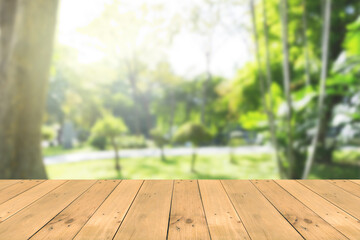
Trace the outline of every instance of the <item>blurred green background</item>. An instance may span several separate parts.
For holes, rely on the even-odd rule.
[[[24,1],[0,0],[0,43],[0,178],[101,179],[217,179],[310,178],[317,179],[340,178],[360,178],[360,2],[356,0],[265,0],[202,0],[192,1],[158,0],[154,1],[136,0],[40,0]]]

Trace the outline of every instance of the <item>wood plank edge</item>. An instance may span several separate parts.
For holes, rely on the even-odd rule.
[[[283,189],[290,195],[297,200],[308,209],[311,211],[321,219],[328,224],[338,232],[346,238],[348,239],[348,237],[342,232],[330,223],[327,221],[322,217],[314,210],[304,203],[299,199],[295,196],[288,192],[286,188],[277,183],[282,180],[278,180],[273,182]],[[316,194],[315,192],[308,188],[308,192],[309,191],[313,192],[317,195],[321,197],[319,194]],[[336,205],[332,204],[333,205],[341,211],[343,211],[341,208],[337,207]],[[296,182],[300,183],[297,181],[296,181]],[[346,212],[344,211],[345,213],[348,213]],[[304,186],[303,184],[302,186]],[[350,216],[352,216],[351,214]]]
[[[339,206],[331,201],[322,196],[315,191],[314,192],[311,188],[307,187],[304,183],[303,185],[301,181],[305,181],[303,180],[294,180],[296,181],[300,184],[316,194],[330,203],[340,210],[351,216],[356,219],[360,221],[360,218],[355,217],[355,216],[350,213],[346,211],[340,206]]]
[[[104,199],[98,206],[95,210],[90,216],[76,233],[73,237],[72,239],[76,239],[75,238],[87,223],[91,218],[98,210],[106,200],[113,192],[120,184],[122,181],[121,179],[116,185]]]
[[[228,191],[227,193],[226,189],[223,184],[223,180],[219,180],[221,185],[225,192],[227,197],[229,200],[234,210],[241,222],[241,223],[243,226],[249,238],[250,239],[251,239],[250,235],[247,229],[246,228],[246,227],[243,220],[237,211],[232,200],[229,196]]]
[[[328,182],[333,185],[343,190],[344,191],[345,191],[351,194],[356,197],[360,198],[360,196],[354,194],[350,191],[346,189],[345,189],[342,187],[332,182],[334,180],[326,180],[324,181]],[[346,181],[352,184],[357,184],[351,181],[348,180]],[[342,181],[344,181],[343,178]]]
[[[253,186],[254,186],[256,190],[260,192],[260,193],[273,207],[286,221],[303,239],[307,239],[298,231],[299,230],[295,228],[281,212],[265,195],[253,182],[258,180],[249,180]],[[289,195],[293,197],[290,193],[285,190],[285,192],[289,194]],[[277,183],[273,180],[268,180],[266,181],[271,181],[275,183],[275,184]],[[304,203],[303,205],[305,206]],[[311,208],[310,210],[312,211]],[[315,214],[317,215],[316,212]],[[297,198],[296,200],[298,200]]]
[[[75,201],[80,197],[86,192],[100,180],[97,180],[87,188],[72,201],[68,204],[60,211],[55,215],[47,222],[42,226],[33,234],[29,237],[27,238],[29,239],[33,238],[40,230],[55,218]],[[73,181],[77,181],[75,180],[69,180],[66,182]],[[43,197],[47,195],[46,193]]]
[[[21,181],[22,180],[14,179],[15,180],[9,179],[0,179],[2,180],[6,180],[15,181],[13,183],[4,187],[0,188],[0,190],[3,190]]]
[[[166,238],[167,240],[169,235],[170,221],[171,216],[172,204],[174,192],[175,180],[172,180],[172,189],[170,203],[169,215],[168,220],[167,229]]]
[[[203,202],[203,200],[199,184],[199,180],[196,180],[198,190],[201,203],[202,208],[201,208],[204,215],[205,220],[208,232],[210,239],[212,239],[210,230],[206,214]]]
[[[134,202],[137,197],[139,192],[140,192],[140,190],[142,187],[145,181],[146,180],[142,180],[142,182],[134,197],[129,206],[122,220],[114,234],[115,235],[111,238],[114,239],[123,223],[126,217]],[[76,237],[75,235],[74,239]]]
[[[48,192],[36,199],[29,204],[25,206],[24,206],[20,209],[12,214],[6,218],[0,221],[0,223],[2,223],[15,215],[24,209],[30,206],[38,201],[46,195],[55,190],[59,187],[68,182],[70,180],[67,180],[58,186],[52,189]],[[40,185],[46,182],[47,181],[44,181],[39,184],[35,186],[35,187]],[[12,199],[10,199],[5,202],[1,204],[0,205],[4,204],[5,203],[10,200]],[[17,195],[17,196],[21,196],[19,195],[21,194]],[[22,194],[25,192],[21,193]]]

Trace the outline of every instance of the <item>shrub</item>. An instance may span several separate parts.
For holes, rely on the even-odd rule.
[[[95,135],[90,138],[90,145],[97,149],[101,150],[105,150],[107,145],[107,138],[105,136],[101,135]]]
[[[212,136],[208,130],[202,124],[194,123],[188,122],[190,123],[186,123],[180,127],[177,131],[174,136],[174,142],[181,143],[191,142],[191,143],[193,147],[193,151],[191,163],[191,171],[195,173],[195,163],[197,155],[196,152],[196,147],[197,147],[201,144],[208,142],[212,139]]]

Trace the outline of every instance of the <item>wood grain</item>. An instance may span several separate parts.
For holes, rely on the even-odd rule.
[[[328,181],[339,187],[356,196],[360,197],[360,185],[355,183],[348,180],[330,180]]]
[[[16,183],[20,181],[21,180],[0,180],[0,190],[1,190]]]
[[[360,180],[350,180],[355,183],[360,184]]]
[[[350,214],[356,218],[360,220],[360,199],[352,194],[351,194],[344,190],[326,181],[310,180],[299,180],[299,182],[310,189],[340,208]]]
[[[174,182],[174,186],[171,209],[168,235],[170,239],[194,239],[205,240],[210,239],[209,230],[206,221],[202,203],[201,200],[197,180],[177,180]]]
[[[50,180],[52,181],[48,181],[41,183],[34,187],[22,193],[0,205],[0,223],[4,221],[11,216],[40,198],[49,192],[66,182],[65,180]]]
[[[291,195],[285,190],[273,181],[272,180],[260,181],[252,181],[254,184],[274,206],[297,230],[305,239],[333,240],[347,239],[344,235],[334,228],[315,213]]]
[[[86,191],[59,214],[48,223],[38,232],[30,239],[71,239],[78,233],[81,228],[88,220],[107,197],[114,189],[119,183],[119,181],[113,180],[102,180],[97,182]]]
[[[239,239],[250,239],[243,224],[241,220],[237,214],[222,185],[219,180],[199,180],[199,185],[207,221],[211,236],[211,239],[216,240]]]
[[[0,190],[0,204],[1,204],[14,197],[43,182],[45,180],[22,180],[24,181],[20,181],[8,187],[7,187],[2,190]]]
[[[74,239],[78,240],[111,239],[155,239],[186,239],[226,240],[231,239],[271,239],[276,240],[291,239],[360,239],[360,213],[359,180],[188,180],[55,180],[0,180],[0,240],[37,239]]]
[[[143,182],[142,180],[123,180],[108,197],[105,201],[81,230],[75,238],[76,239],[90,240],[93,239],[112,239],[120,225],[132,203],[141,186]]]
[[[123,222],[114,238],[123,240],[130,239],[138,239],[157,240],[166,239],[167,233],[169,215],[173,185],[173,181],[169,180],[146,180],[141,188]]]
[[[357,239],[360,234],[360,224],[359,220],[353,217],[325,199],[320,196],[299,183],[295,181],[291,180],[276,180],[275,182],[278,184],[304,204],[316,213],[322,218],[350,239]]]
[[[43,226],[61,211],[88,188],[96,182],[93,180],[88,180],[84,181],[70,181],[57,188],[24,209],[4,222],[0,224],[0,233],[1,239],[21,240],[30,238],[35,233]]]
[[[282,216],[254,186],[250,181],[246,180],[241,181],[237,180],[222,180],[223,185],[236,210],[243,222],[248,233],[252,239],[275,239],[273,240],[303,239],[299,233],[285,220]]]

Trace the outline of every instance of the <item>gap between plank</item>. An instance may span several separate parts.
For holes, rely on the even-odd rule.
[[[204,214],[205,220],[209,234],[210,240],[212,239],[212,238],[209,227],[207,219],[206,214],[204,207],[201,193],[199,185],[199,180],[196,180],[198,189],[201,202],[202,208],[202,210]],[[220,181],[218,180],[213,180],[216,181]]]
[[[75,201],[87,191],[99,181],[98,179],[97,181],[96,181],[86,189],[78,196],[72,201],[67,205],[53,217],[40,228],[33,234],[27,239],[30,239],[36,234],[45,226],[61,213],[65,209]],[[47,194],[43,196],[43,197],[47,195]],[[69,182],[72,180],[67,181]]]
[[[337,185],[337,184],[334,183],[329,180],[326,180],[326,182],[328,182],[333,185],[351,194],[356,197],[360,198],[360,196],[354,194],[350,191],[342,187]],[[348,183],[353,184],[357,184],[351,181],[347,180]],[[344,180],[339,180],[342,181]]]
[[[324,199],[329,202],[333,205],[338,208],[342,211],[348,214],[359,221],[360,221],[360,219],[354,216],[350,213],[346,211],[336,204],[329,200],[325,198],[319,194],[315,191],[314,191],[310,188],[303,184],[299,181],[297,180],[293,180],[297,182],[308,189]]]
[[[121,226],[125,219],[131,207],[142,187],[145,181],[146,180],[143,180],[133,199],[126,212],[122,220],[115,233],[113,237],[111,238],[114,239]]]
[[[65,180],[65,182],[56,187],[40,197],[35,200],[29,204],[23,207],[17,211],[15,212],[10,216],[0,222],[1,223],[5,222],[5,221],[14,216],[21,211],[26,208],[29,207],[42,198],[46,195],[53,191],[64,184],[68,182],[70,180]],[[35,187],[40,185],[44,183],[49,180],[47,180],[43,182],[35,186]],[[1,204],[1,205],[5,203],[10,200],[12,199],[10,199],[8,200]],[[19,196],[18,194],[17,196]]]
[[[289,221],[276,207],[262,192],[258,189],[252,181],[248,180],[263,197],[268,201],[281,216],[287,221],[294,230],[296,230],[300,236],[304,239],[307,239],[290,223]],[[259,180],[262,181],[270,181],[270,180]],[[272,181],[274,180],[271,180],[271,182]]]
[[[72,239],[73,239],[78,235],[81,230],[86,224],[90,219],[98,210],[100,207],[116,188],[121,184],[122,180],[119,181],[119,182],[112,190],[99,205],[91,215],[85,222],[74,236]],[[115,180],[109,180],[112,181],[117,181]]]
[[[170,207],[169,211],[168,224],[167,230],[166,239],[168,239],[169,231],[170,223],[171,211],[172,207],[172,203],[173,199],[174,191],[175,180],[173,180],[172,183],[172,190],[170,202]]]
[[[244,221],[242,220],[233,203],[226,190],[224,186],[223,187],[223,183],[222,180],[219,180],[221,185],[224,190],[226,194],[226,195],[228,198],[233,207],[233,208],[241,222],[244,227],[244,228],[250,239],[250,240],[252,239],[247,229],[246,228]]]
[[[346,238],[349,239],[345,234],[340,231],[334,226],[330,223],[324,219],[318,214],[313,210],[301,201],[301,200],[297,198],[289,192],[283,187],[275,181],[272,180],[272,181],[294,198],[307,208],[314,213],[321,219],[327,223],[341,234]],[[341,209],[335,205],[336,208],[339,208],[339,210],[343,210]]]

